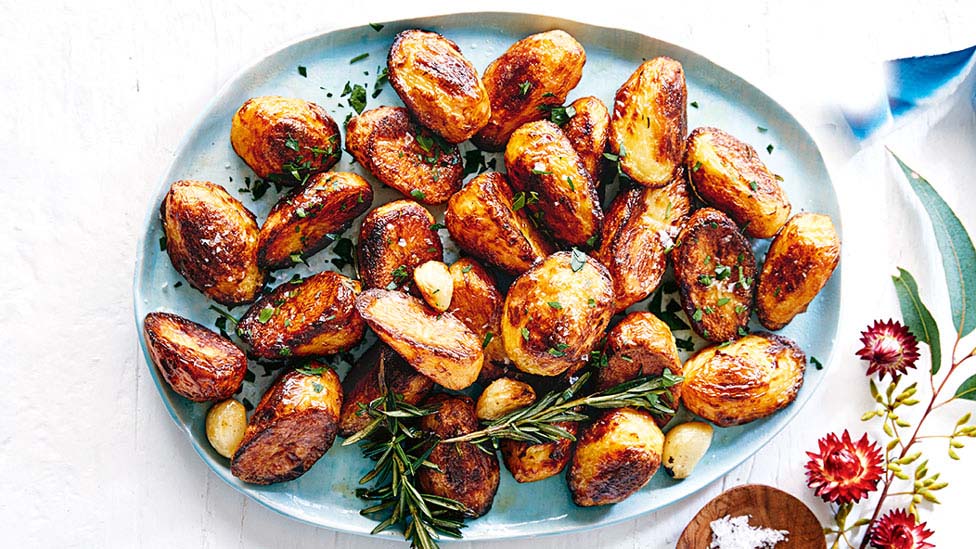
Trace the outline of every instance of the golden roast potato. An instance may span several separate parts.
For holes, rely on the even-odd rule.
[[[572,456],[571,451],[574,441],[570,439],[560,439],[556,441],[537,444],[507,439],[503,439],[499,443],[503,461],[515,480],[520,483],[536,482],[560,474]],[[561,422],[554,424],[575,437],[578,431],[578,422]]]
[[[443,261],[443,250],[441,240],[432,226],[436,221],[426,208],[410,200],[399,200],[379,206],[368,213],[361,224],[357,246],[359,277],[365,288],[413,289],[413,270],[421,264],[431,260]]]
[[[230,398],[240,387],[247,370],[246,355],[229,340],[196,323],[174,314],[153,311],[144,318],[143,334],[150,357],[164,379],[176,393],[193,401],[200,402]]]
[[[602,101],[595,97],[588,96],[577,99],[570,105],[575,113],[561,128],[578,154],[585,168],[595,183],[599,185],[607,161],[604,156],[609,136],[610,116],[607,108]]]
[[[449,269],[453,282],[453,294],[449,311],[460,320],[480,339],[486,361],[494,361],[503,362],[507,361],[501,335],[501,320],[504,301],[504,297],[499,291],[492,275],[476,261],[469,258],[460,258]]]
[[[422,125],[432,130],[451,143],[459,143],[470,138],[487,123],[491,114],[491,105],[484,86],[474,67],[463,55],[455,43],[436,33],[413,29],[400,32],[394,40],[387,59],[389,82],[408,108]]]
[[[741,338],[723,347],[715,346],[703,349],[685,363],[683,371],[682,401],[689,411],[722,427],[744,424],[771,415],[792,403],[803,383],[806,359],[805,354],[794,342],[784,337],[767,333],[756,333]]]
[[[166,249],[174,267],[192,286],[219,303],[230,306],[248,303],[257,298],[267,274],[257,265],[259,230],[254,215],[239,201],[233,197],[221,186],[206,181],[181,180],[173,183],[161,206],[160,215],[166,238]]]
[[[485,421],[491,421],[502,417],[511,412],[527,407],[535,401],[536,395],[532,386],[527,383],[508,378],[500,378],[491,382],[483,391],[477,400],[476,413],[478,419]]]

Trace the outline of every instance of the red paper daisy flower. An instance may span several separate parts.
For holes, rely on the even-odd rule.
[[[880,549],[924,549],[933,548],[934,545],[925,541],[933,532],[925,529],[926,523],[918,523],[914,517],[903,509],[890,511],[875,522],[870,531],[871,546]]]
[[[820,453],[806,452],[810,460],[806,466],[809,486],[826,502],[845,503],[858,501],[875,489],[883,473],[880,448],[877,444],[869,441],[866,434],[856,443],[852,441],[849,433],[846,429],[840,438],[834,432],[818,441]]]
[[[884,378],[885,374],[890,374],[893,378],[905,373],[908,368],[914,368],[919,357],[917,339],[904,325],[897,321],[890,320],[887,322],[875,321],[873,325],[862,333],[861,341],[865,346],[855,353],[862,359],[869,362],[867,373],[868,377],[880,371],[880,379]]]

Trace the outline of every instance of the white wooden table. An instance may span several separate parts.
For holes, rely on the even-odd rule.
[[[464,546],[522,548],[597,546],[669,548],[698,508],[725,488],[747,482],[771,483],[803,498],[825,520],[828,510],[804,487],[805,454],[827,430],[864,431],[857,418],[870,405],[860,363],[853,357],[858,329],[874,318],[898,314],[888,277],[898,264],[914,270],[937,318],[946,318],[947,302],[935,283],[942,279],[926,219],[875,149],[855,158],[842,123],[822,106],[832,99],[838,63],[958,49],[976,43],[976,9],[970,0],[950,2],[841,2],[744,4],[738,2],[596,3],[585,5],[473,1],[440,5],[430,2],[247,1],[238,6],[220,2],[24,2],[1,0],[0,7],[0,167],[0,341],[4,350],[3,412],[0,416],[0,526],[5,546],[94,547],[380,547],[390,543],[316,529],[288,520],[247,500],[211,474],[169,418],[144,365],[131,312],[133,262],[146,204],[183,133],[222,83],[256,57],[300,36],[363,23],[462,10],[526,10],[638,31],[694,49],[764,88],[803,120],[824,148],[844,209],[845,317],[830,377],[790,427],[754,457],[708,488],[669,508],[620,525],[577,535]],[[892,143],[936,184],[970,228],[976,232],[976,202],[971,198],[976,153],[953,135],[974,138],[972,123],[947,130],[949,137],[923,143],[904,137]],[[941,494],[944,505],[927,515],[940,547],[964,547],[976,479],[936,447],[931,452],[951,486]],[[962,451],[971,468],[976,458],[969,449]]]

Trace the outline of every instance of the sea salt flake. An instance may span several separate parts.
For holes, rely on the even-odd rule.
[[[780,542],[787,541],[789,532],[785,530],[778,530],[761,527],[754,527],[749,524],[750,515],[731,517],[727,515],[711,522],[712,540],[708,549],[772,549]]]

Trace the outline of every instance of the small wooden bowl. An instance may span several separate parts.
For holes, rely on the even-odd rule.
[[[826,549],[826,543],[821,524],[809,508],[802,502],[790,494],[769,486],[755,484],[740,486],[729,490],[719,495],[704,506],[686,527],[676,545],[676,549],[708,549],[712,537],[711,522],[727,515],[733,517],[750,514],[749,525],[756,527],[762,527],[789,531],[788,540],[777,545],[775,549]]]

